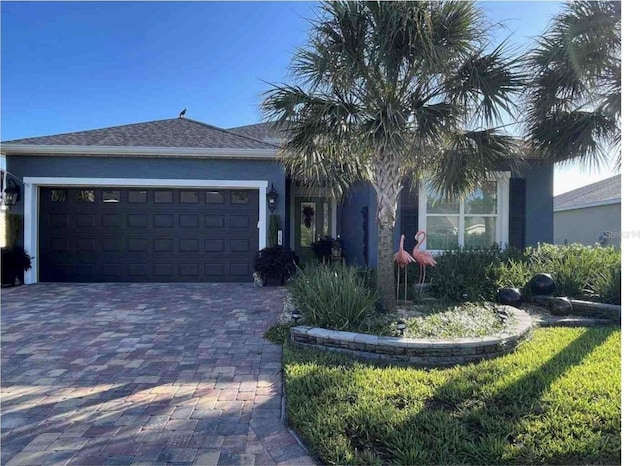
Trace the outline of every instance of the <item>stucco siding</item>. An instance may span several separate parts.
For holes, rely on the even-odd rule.
[[[554,212],[554,244],[564,244],[565,240],[569,243],[580,243],[586,245],[594,245],[600,238],[604,238],[604,246],[613,245],[620,248],[621,212],[621,203],[608,205]]]

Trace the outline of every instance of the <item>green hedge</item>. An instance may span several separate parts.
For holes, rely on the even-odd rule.
[[[488,249],[462,249],[446,252],[437,258],[437,266],[429,269],[433,296],[444,299],[459,301],[465,293],[470,301],[485,300],[494,300],[497,290],[502,287],[511,287],[520,288],[526,298],[530,298],[530,292],[527,285],[532,276],[538,273],[550,273],[557,283],[556,295],[616,304],[621,304],[621,251],[613,247],[585,246],[575,244],[566,246],[543,244],[522,251],[511,249],[502,251],[496,247]]]

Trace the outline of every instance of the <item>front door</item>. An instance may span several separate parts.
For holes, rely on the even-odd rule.
[[[316,258],[312,249],[312,243],[323,237],[331,235],[332,228],[331,221],[331,203],[329,199],[324,197],[295,197],[295,252],[300,257],[301,263],[305,263]]]

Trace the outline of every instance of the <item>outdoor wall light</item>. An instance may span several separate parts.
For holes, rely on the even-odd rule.
[[[272,214],[275,210],[277,206],[278,195],[272,183],[270,191],[266,194],[269,210],[270,210]]]
[[[397,323],[396,327],[402,337],[404,334],[406,328],[406,324],[403,320],[399,320]]]
[[[297,309],[292,312],[292,317],[294,320],[294,321],[296,325],[301,317],[301,314]]]
[[[7,179],[7,185],[4,191],[3,204],[9,208],[9,211],[12,206],[16,205],[20,198],[20,193],[21,191],[19,185],[17,185],[13,179]]]

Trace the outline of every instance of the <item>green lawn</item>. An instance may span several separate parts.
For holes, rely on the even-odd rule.
[[[408,368],[385,368],[353,361],[343,356],[285,347],[286,390],[289,421],[319,461],[329,464],[401,464],[405,465],[452,464],[619,464],[621,460],[620,443],[621,399],[620,327],[597,328],[557,328],[537,329],[531,339],[508,356],[471,365],[445,369],[423,370]]]

